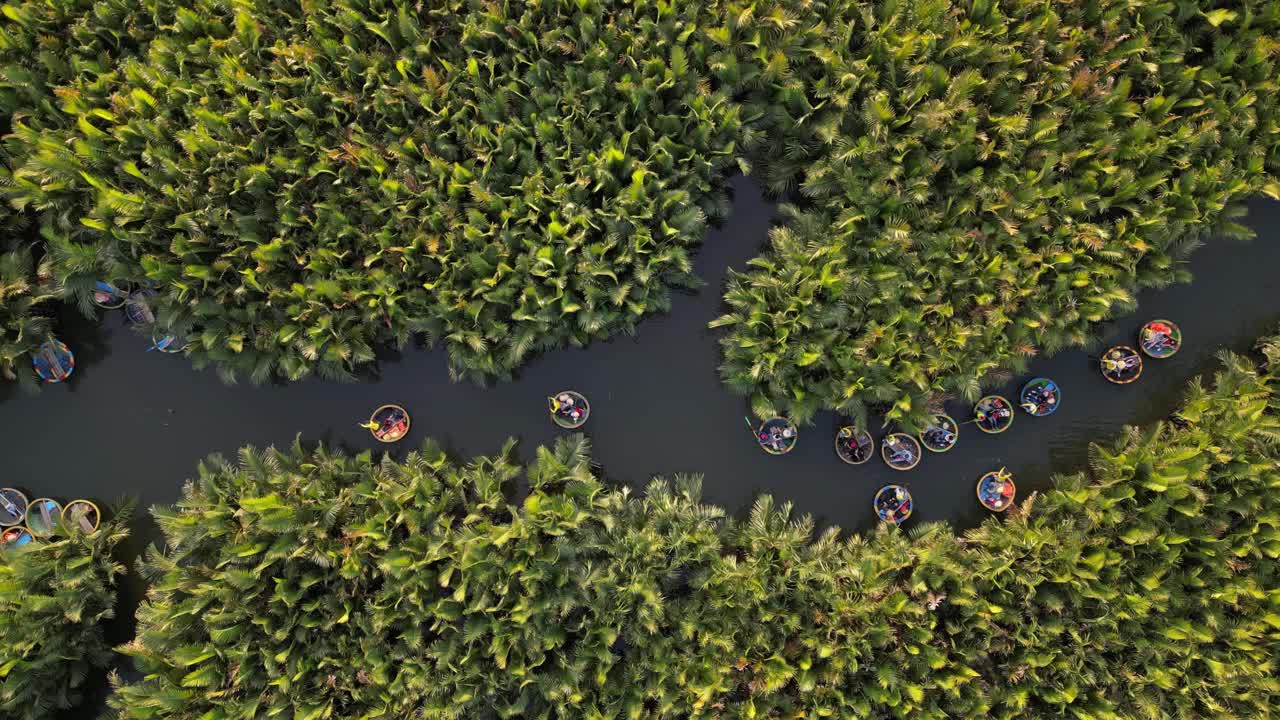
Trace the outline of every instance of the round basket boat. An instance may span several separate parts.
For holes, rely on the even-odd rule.
[[[26,527],[14,527],[4,530],[0,535],[0,547],[6,550],[13,548],[17,548],[34,543],[34,538]]]
[[[877,515],[882,521],[900,524],[910,517],[913,511],[913,501],[909,491],[899,485],[886,485],[876,492],[873,502],[873,507]]]
[[[1100,358],[1100,369],[1105,379],[1116,384],[1127,384],[1136,380],[1142,375],[1143,363],[1140,353],[1128,346],[1115,346],[1104,352]]]
[[[857,429],[852,426],[844,426],[837,431],[835,439],[835,450],[837,455],[843,462],[853,465],[859,465],[865,463],[874,455],[875,449],[874,441],[869,432]]]
[[[1025,383],[1020,392],[1020,407],[1029,414],[1036,417],[1044,417],[1052,414],[1058,409],[1061,396],[1060,388],[1053,380],[1046,378],[1035,378]]]
[[[155,294],[151,289],[140,289],[129,294],[125,303],[124,310],[129,322],[136,325],[150,325],[154,323],[155,319],[154,313],[150,305],[149,298]]]
[[[947,452],[955,446],[958,441],[959,424],[947,414],[935,414],[930,423],[919,436],[919,440],[925,449],[937,453]]]
[[[1177,324],[1165,319],[1155,319],[1145,324],[1139,331],[1139,346],[1143,353],[1153,358],[1160,359],[1169,358],[1178,352],[1182,343],[1182,333]]]
[[[67,345],[59,340],[53,339],[42,344],[32,360],[34,371],[41,380],[50,383],[59,383],[71,376],[75,368],[75,359],[74,355]]]
[[[588,400],[580,393],[570,390],[565,390],[548,399],[548,407],[551,418],[556,425],[566,429],[576,429],[584,425],[590,415],[590,406]]]
[[[780,417],[774,417],[762,424],[756,434],[757,442],[764,451],[773,455],[784,455],[790,452],[795,446],[798,439],[798,427],[788,419]]]
[[[25,518],[29,507],[28,498],[20,491],[14,488],[0,488],[0,526],[13,526],[21,524]]]
[[[389,404],[380,406],[372,413],[369,421],[366,426],[377,440],[384,443],[391,443],[401,440],[408,432],[411,422],[411,418],[405,409],[399,405]]]
[[[88,534],[96,531],[100,525],[101,515],[98,506],[89,500],[79,499],[67,504],[63,511],[62,522],[64,527]]]
[[[1014,409],[1009,400],[999,395],[990,395],[980,399],[974,409],[976,426],[983,432],[991,434],[1002,433],[1012,425],[1014,418]]]
[[[994,512],[1004,512],[1012,505],[1016,494],[1016,488],[1012,475],[1004,467],[999,470],[988,472],[981,477],[976,486],[976,492],[980,503],[987,509]]]
[[[174,335],[161,335],[157,332],[152,334],[152,350],[157,350],[164,353],[181,353],[186,350],[189,344],[186,340]]]
[[[107,309],[117,309],[124,306],[129,294],[129,290],[127,284],[119,282],[110,283],[102,281],[95,281],[91,299],[93,304],[100,308]]]
[[[920,462],[922,451],[919,441],[915,438],[905,433],[891,433],[882,440],[881,449],[881,455],[886,464],[893,469],[901,471],[911,470]]]
[[[41,538],[47,538],[57,533],[60,527],[63,508],[58,502],[49,498],[40,498],[31,502],[27,512],[26,525],[32,535]]]

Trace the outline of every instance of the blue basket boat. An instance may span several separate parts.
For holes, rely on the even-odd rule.
[[[43,343],[32,360],[34,370],[40,379],[49,383],[59,383],[71,376],[75,368],[75,356],[65,343],[55,339]]]
[[[1016,487],[1013,480],[1013,476],[1004,467],[999,470],[988,472],[981,477],[977,484],[976,490],[979,501],[987,509],[994,512],[1002,512],[1008,509],[1013,504],[1016,493]]]
[[[1032,379],[1025,384],[1020,392],[1020,407],[1029,414],[1036,417],[1043,417],[1053,414],[1058,409],[1061,398],[1061,392],[1059,387],[1053,380],[1041,377]]]
[[[910,517],[913,511],[913,500],[910,493],[903,487],[899,485],[886,485],[877,492],[872,503],[877,515],[882,521],[900,524]]]

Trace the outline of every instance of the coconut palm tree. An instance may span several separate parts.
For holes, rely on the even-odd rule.
[[[116,603],[116,580],[126,569],[113,559],[113,550],[127,536],[126,524],[129,508],[124,507],[92,534],[58,535],[17,548],[7,547],[0,553],[0,709],[4,717],[19,720],[44,720],[80,703],[91,672],[101,672],[114,657],[104,637],[103,622],[113,617]]]

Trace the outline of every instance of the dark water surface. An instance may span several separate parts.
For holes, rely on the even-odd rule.
[[[641,487],[654,474],[703,473],[705,500],[740,513],[760,494],[771,494],[824,523],[862,531],[872,526],[871,497],[882,483],[906,483],[916,499],[914,522],[946,520],[963,529],[987,516],[975,500],[974,483],[984,471],[1006,466],[1016,474],[1020,497],[1047,486],[1050,473],[1083,469],[1091,441],[1109,442],[1125,424],[1145,424],[1165,416],[1178,404],[1188,379],[1214,368],[1218,349],[1244,350],[1280,322],[1276,272],[1280,264],[1280,203],[1253,201],[1247,221],[1259,234],[1251,243],[1212,240],[1192,257],[1193,283],[1140,294],[1139,313],[1102,326],[1100,346],[1034,361],[1030,371],[1000,390],[1014,400],[1019,383],[1036,374],[1054,377],[1063,389],[1062,407],[1043,420],[1020,413],[1009,432],[989,437],[964,424],[957,447],[946,455],[928,454],[914,472],[895,472],[876,458],[861,467],[845,466],[832,452],[837,419],[827,413],[803,429],[795,452],[781,458],[760,452],[743,420],[747,402],[727,392],[718,379],[716,334],[705,326],[721,313],[721,289],[728,267],[740,269],[761,250],[776,211],[749,179],[737,178],[735,211],[723,228],[711,232],[695,262],[705,287],[676,297],[670,315],[645,321],[635,337],[545,354],[527,367],[515,382],[488,388],[449,381],[444,352],[409,348],[382,361],[379,380],[352,385],[309,381],[287,386],[224,385],[212,371],[194,371],[182,357],[146,352],[147,340],[124,327],[120,311],[108,312],[101,324],[68,318],[59,333],[78,354],[74,379],[29,398],[12,392],[0,402],[0,484],[65,500],[87,497],[109,502],[127,494],[145,506],[175,501],[199,459],[214,451],[232,455],[240,445],[288,445],[296,436],[350,449],[386,449],[358,426],[379,403],[399,403],[412,412],[412,432],[391,451],[401,455],[430,435],[459,459],[497,451],[507,437],[517,437],[522,458],[563,433],[548,421],[544,398],[559,389],[576,388],[591,400],[592,415],[585,429],[608,478]],[[1131,343],[1140,324],[1154,317],[1172,318],[1184,329],[1184,350],[1168,361],[1147,360],[1143,377],[1130,386],[1112,386],[1102,379],[1090,354],[1107,344]],[[112,639],[127,640],[141,584],[133,576]],[[154,538],[154,526],[139,516],[127,554],[131,557]],[[947,411],[960,422],[971,418],[970,407],[953,401]]]

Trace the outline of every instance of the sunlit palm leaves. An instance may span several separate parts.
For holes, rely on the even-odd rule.
[[[41,212],[65,257],[95,256],[123,278],[158,283],[157,315],[192,340],[192,356],[262,379],[276,374],[293,380],[314,372],[339,376],[372,359],[375,345],[423,333],[447,347],[455,373],[503,377],[538,351],[630,330],[641,317],[667,308],[669,288],[693,283],[688,250],[701,241],[707,216],[724,210],[719,183],[742,149],[738,106],[708,82],[697,5],[644,7],[606,3],[452,3],[431,8],[384,1],[296,8],[202,0],[187,8],[162,2],[112,16],[135,42],[104,49],[101,34],[88,34],[98,5],[79,8],[84,17],[48,17],[24,5],[16,12],[45,20],[9,23],[11,64],[25,62],[36,31],[71,25],[79,30],[63,50],[84,65],[84,54],[116,60],[97,72],[40,69],[58,104],[13,89],[12,202]],[[66,271],[69,287],[85,279]]]

